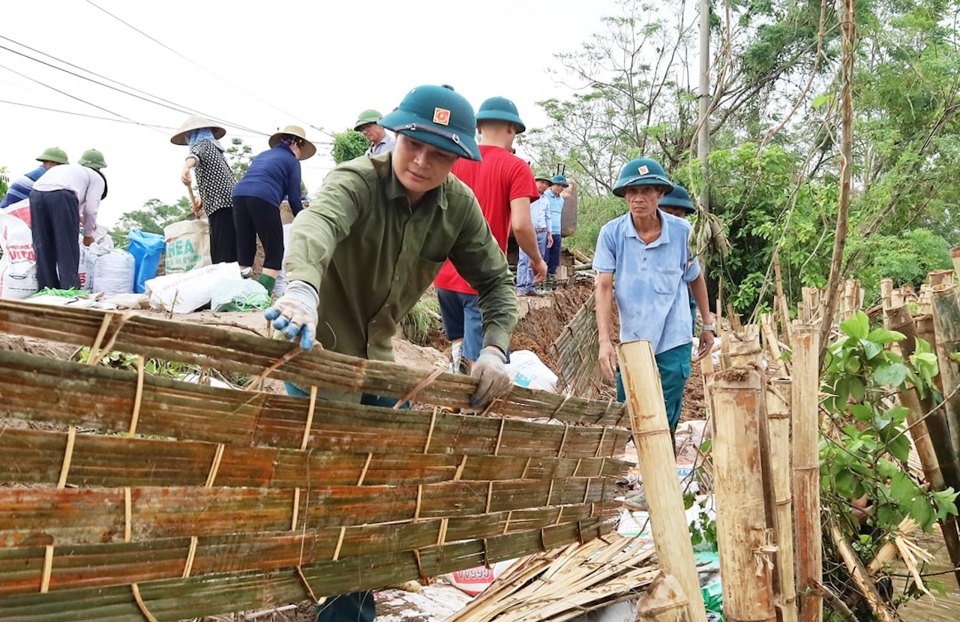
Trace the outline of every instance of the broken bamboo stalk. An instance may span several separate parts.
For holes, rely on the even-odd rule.
[[[879,622],[893,622],[893,618],[890,612],[883,603],[873,583],[849,542],[845,539],[839,528],[834,523],[831,527],[831,537],[855,584],[860,591]]]
[[[650,584],[647,589],[640,597],[637,603],[637,622],[674,622],[685,619],[684,615],[688,602],[678,581],[672,576],[665,574],[661,571]]]
[[[954,271],[958,274],[960,274],[960,246],[955,246],[957,247],[952,247],[950,251],[951,255],[952,263],[954,267]]]
[[[752,365],[760,366],[762,350],[760,343],[760,327],[756,324],[748,324],[738,331],[730,331],[723,342],[727,347],[727,354],[731,368],[740,367],[746,367]]]
[[[775,305],[779,314],[779,319],[781,328],[781,332],[788,346],[790,345],[789,337],[790,329],[790,317],[787,299],[785,295],[779,258],[778,251],[775,251],[773,257],[776,291],[776,298]]]
[[[791,392],[792,384],[790,378],[775,378],[768,381],[766,393],[766,409],[768,425],[767,449],[769,456],[773,487],[774,532],[778,549],[776,559],[776,579],[777,604],[781,622],[794,622],[798,619],[793,529],[793,504],[790,464]]]
[[[819,419],[819,370],[820,332],[817,324],[795,321],[793,325],[792,342],[794,350],[791,400],[793,409],[792,434],[793,493],[796,508],[795,523],[796,528],[794,549],[797,555],[797,581],[800,600],[800,620],[804,622],[819,622],[822,618],[822,598],[818,587],[822,581],[822,534],[820,518]]]
[[[805,322],[811,322],[820,315],[821,294],[819,289],[806,287],[802,289],[803,314],[799,319]],[[792,334],[791,336],[791,345],[792,343]]]
[[[790,374],[789,363],[784,359],[780,344],[779,338],[775,329],[775,323],[772,314],[764,313],[760,317],[761,334],[770,358],[769,364],[769,368],[773,370],[779,370],[782,375],[786,376]]]
[[[893,292],[893,281],[889,278],[885,278],[880,281],[881,304],[884,311],[885,312],[892,308],[893,308],[892,300]]]
[[[946,416],[949,432],[948,439],[933,438],[945,477],[955,468],[960,469],[960,365],[952,356],[960,351],[960,288],[954,285],[942,285],[933,287],[934,325],[937,341],[937,353],[940,373],[945,399]],[[954,490],[960,490],[960,482],[947,481],[947,485],[954,486]],[[940,452],[947,454],[948,458],[946,462]]]
[[[954,270],[941,270],[928,273],[928,278],[930,286],[935,290],[940,286],[949,286],[954,284]]]
[[[760,444],[760,420],[762,415],[763,399],[760,373],[752,368],[739,367],[727,370],[716,375],[713,382],[712,398],[714,403],[716,433],[713,450],[717,512],[717,537],[721,571],[724,609],[724,618],[733,622],[775,621],[777,617],[774,602],[770,556],[772,552],[766,522]]]
[[[648,504],[653,538],[661,568],[679,581],[688,600],[687,613],[690,622],[706,622],[705,610],[687,524],[679,479],[676,473],[674,451],[667,419],[659,375],[651,345],[647,340],[621,344],[619,352],[620,364],[630,417]]]

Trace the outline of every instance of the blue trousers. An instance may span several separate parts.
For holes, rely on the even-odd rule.
[[[534,281],[531,258],[520,248],[517,270],[517,283],[516,288],[518,293],[533,292],[535,288]],[[547,257],[547,232],[536,232],[537,242],[541,256]]]
[[[316,622],[373,622],[376,616],[375,598],[372,591],[367,590],[357,592],[338,595],[328,599],[318,606],[316,616]],[[397,399],[369,394],[362,394],[361,399],[361,404],[369,406],[376,406],[391,408],[396,404]],[[285,389],[289,395],[308,398],[308,394],[302,391],[292,384],[285,382]],[[401,407],[405,409],[410,407],[408,402]]]
[[[469,294],[437,288],[437,293],[442,321],[447,338],[451,341],[463,338],[463,347],[462,356],[465,360],[476,361],[483,346],[483,337],[482,318],[478,303],[478,294]]]
[[[42,191],[33,190],[30,194],[30,209],[33,243],[36,259],[38,284],[40,289],[46,288],[65,289],[80,288],[79,269],[79,202],[76,194],[70,190]]]
[[[553,239],[553,244],[547,251],[546,261],[548,269],[548,275],[555,275],[560,262],[562,246],[562,237],[560,233],[555,233],[552,235]]]
[[[692,346],[691,342],[657,354],[655,358],[661,378],[661,382],[669,428],[673,437],[681,415],[684,389],[692,370],[691,362]],[[625,402],[625,392],[621,374],[618,370],[616,378],[617,382],[617,398],[621,403]]]

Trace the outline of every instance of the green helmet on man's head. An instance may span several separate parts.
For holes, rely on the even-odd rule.
[[[477,122],[488,120],[502,121],[511,123],[518,127],[517,134],[524,132],[526,128],[519,116],[516,105],[510,100],[504,97],[496,96],[485,100],[480,106],[476,115]]]
[[[37,161],[44,162],[53,162],[59,164],[69,164],[68,157],[64,150],[63,150],[58,147],[49,147],[42,152],[36,159]]]
[[[682,186],[678,185],[674,185],[673,190],[659,199],[658,207],[675,207],[681,209],[689,214],[696,213],[697,209],[693,204],[690,198],[688,191]]]
[[[623,197],[628,187],[643,186],[661,186],[666,193],[672,192],[674,186],[667,176],[662,166],[655,160],[648,158],[638,158],[631,161],[624,166],[617,181],[614,186],[613,192],[616,196]]]
[[[378,111],[374,109],[367,109],[360,113],[354,125],[354,130],[359,131],[364,126],[371,123],[376,123],[382,119],[383,115]]]
[[[107,167],[103,154],[99,150],[93,149],[85,150],[78,162],[78,164],[95,170],[99,170]]]
[[[476,118],[472,106],[462,95],[445,86],[425,85],[412,89],[403,99],[397,108],[380,120],[379,124],[387,129],[425,143],[458,156],[477,161],[482,159],[475,140]]]

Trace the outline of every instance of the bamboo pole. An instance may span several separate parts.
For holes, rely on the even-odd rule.
[[[674,577],[665,574],[661,571],[640,597],[637,603],[637,622],[676,622],[687,619],[684,615],[688,602],[679,583]]]
[[[893,622],[893,618],[889,611],[883,603],[873,583],[849,542],[844,537],[836,525],[831,525],[831,536],[854,582],[863,595],[874,614],[877,621],[882,622]]]
[[[771,358],[769,362],[769,367],[773,370],[779,370],[784,375],[789,375],[790,372],[789,363],[783,359],[783,353],[780,347],[780,341],[775,329],[775,323],[772,314],[766,313],[760,315],[761,323],[761,332],[765,346]]]
[[[781,622],[794,622],[798,619],[793,530],[793,504],[790,464],[791,392],[792,384],[790,378],[774,378],[767,383],[766,398],[768,449],[773,486],[774,530],[777,545],[776,574],[777,605]]]
[[[950,356],[960,351],[960,288],[954,285],[942,285],[933,287],[934,326],[937,337],[937,352],[940,372],[945,398],[946,416],[949,432],[949,439],[934,438],[934,442],[938,445],[937,451],[945,476],[955,468],[960,469],[960,365]],[[947,482],[957,490],[959,482]],[[946,452],[948,456],[941,456],[941,451]]]
[[[951,254],[952,262],[954,267],[954,271],[958,274],[960,274],[960,246],[951,248]]]
[[[820,332],[815,324],[795,321],[793,327],[793,380],[791,398],[793,411],[792,434],[793,493],[797,510],[795,519],[796,531],[795,550],[797,554],[797,580],[800,599],[800,621],[805,622],[819,622],[822,618],[822,598],[818,586],[822,581],[822,536],[820,519],[819,434],[819,347]]]
[[[716,433],[713,450],[717,512],[717,535],[721,571],[725,619],[734,622],[775,621],[777,616],[774,604],[771,567],[768,555],[772,552],[765,518],[760,433],[763,399],[760,374],[753,368],[734,368],[717,374],[713,383],[713,393]]]
[[[658,371],[650,341],[637,341],[620,345],[619,357],[630,417],[647,499],[654,543],[662,570],[678,580],[688,601],[687,616],[690,622],[706,622],[706,615],[686,519],[680,484],[675,468],[675,460]]]
[[[776,294],[776,306],[779,313],[779,319],[781,327],[781,332],[787,345],[790,346],[790,318],[787,299],[784,292],[781,270],[778,251],[774,251],[773,262],[775,276]]]
[[[885,312],[892,308],[893,308],[892,300],[893,292],[893,281],[889,278],[885,278],[880,281],[880,288],[882,308]]]
[[[931,272],[928,275],[930,286],[935,289],[939,286],[948,286],[953,284],[954,280],[954,270],[942,270]]]
[[[820,307],[821,303],[819,290],[815,288],[802,288],[803,315],[799,319],[805,322],[810,322],[819,317],[821,312]]]
[[[760,366],[762,350],[760,343],[760,327],[755,324],[748,324],[739,331],[729,333],[723,341],[727,348],[727,354],[731,368],[738,367],[744,367],[752,365]]]

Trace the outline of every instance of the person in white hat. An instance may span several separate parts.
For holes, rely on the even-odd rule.
[[[238,182],[233,191],[234,219],[237,235],[237,259],[244,274],[248,275],[256,253],[256,240],[258,236],[264,249],[263,267],[258,281],[271,293],[276,283],[276,278],[282,266],[284,251],[283,230],[279,206],[286,196],[295,217],[302,209],[300,161],[310,158],[316,153],[316,147],[306,139],[304,128],[294,125],[290,125],[270,136],[268,143],[271,148],[256,156],[242,179]]]
[[[191,168],[195,171],[199,196],[194,199],[193,209],[196,214],[205,213],[210,223],[210,250],[212,263],[232,262],[237,260],[237,244],[233,213],[232,194],[236,181],[224,154],[224,149],[217,141],[226,134],[226,130],[208,119],[197,116],[190,116],[170,139],[172,144],[189,146],[189,154],[186,158],[182,169],[181,182],[189,188],[192,183]]]

